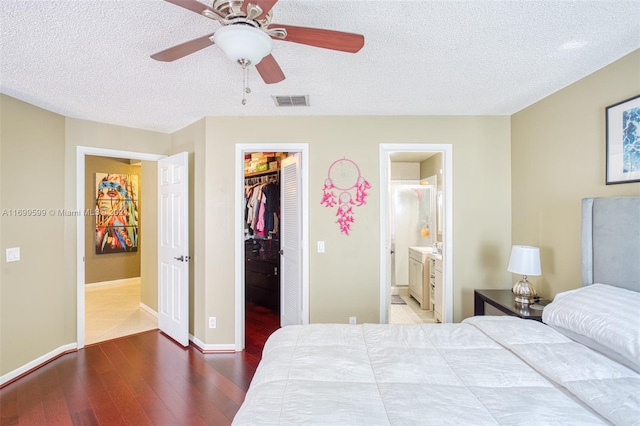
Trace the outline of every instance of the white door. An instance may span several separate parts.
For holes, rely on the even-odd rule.
[[[189,272],[188,205],[188,153],[184,152],[158,161],[159,216],[158,221],[159,266],[158,275],[159,284],[158,297],[158,326],[161,331],[183,346],[188,346],[189,304]]]
[[[281,288],[281,326],[296,324],[302,324],[302,299],[301,244],[301,230],[300,215],[301,207],[300,184],[300,169],[299,154],[295,154],[284,159],[281,165]]]

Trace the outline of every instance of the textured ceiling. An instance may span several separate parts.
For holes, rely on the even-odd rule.
[[[365,47],[355,55],[275,40],[273,54],[287,77],[283,82],[266,86],[253,68],[250,72],[247,105],[242,105],[242,71],[214,45],[170,64],[150,59],[152,53],[215,31],[220,24],[162,0],[101,0],[30,1],[0,0],[0,90],[6,94],[66,116],[170,133],[206,116],[321,115],[510,115],[640,47],[640,1],[591,0],[541,1],[424,1],[370,0],[366,1],[280,0],[273,9],[273,22],[360,33],[365,36]],[[275,107],[272,95],[309,95],[310,107]]]

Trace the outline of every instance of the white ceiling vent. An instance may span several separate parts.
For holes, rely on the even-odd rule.
[[[310,106],[309,101],[309,95],[288,96],[284,96],[274,95],[272,97],[277,107],[291,107],[306,106]]]

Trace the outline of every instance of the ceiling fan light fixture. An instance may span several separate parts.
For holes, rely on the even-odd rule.
[[[246,25],[230,25],[218,29],[211,38],[216,45],[221,48],[228,58],[236,62],[241,61],[247,61],[256,66],[263,58],[271,53],[273,46],[273,41],[266,33],[256,28]]]

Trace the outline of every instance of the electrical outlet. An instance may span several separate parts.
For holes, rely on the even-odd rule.
[[[349,317],[349,323],[350,325],[354,325],[357,324],[356,317]]]
[[[216,317],[209,317],[209,328],[216,328],[217,324],[217,322]]]

